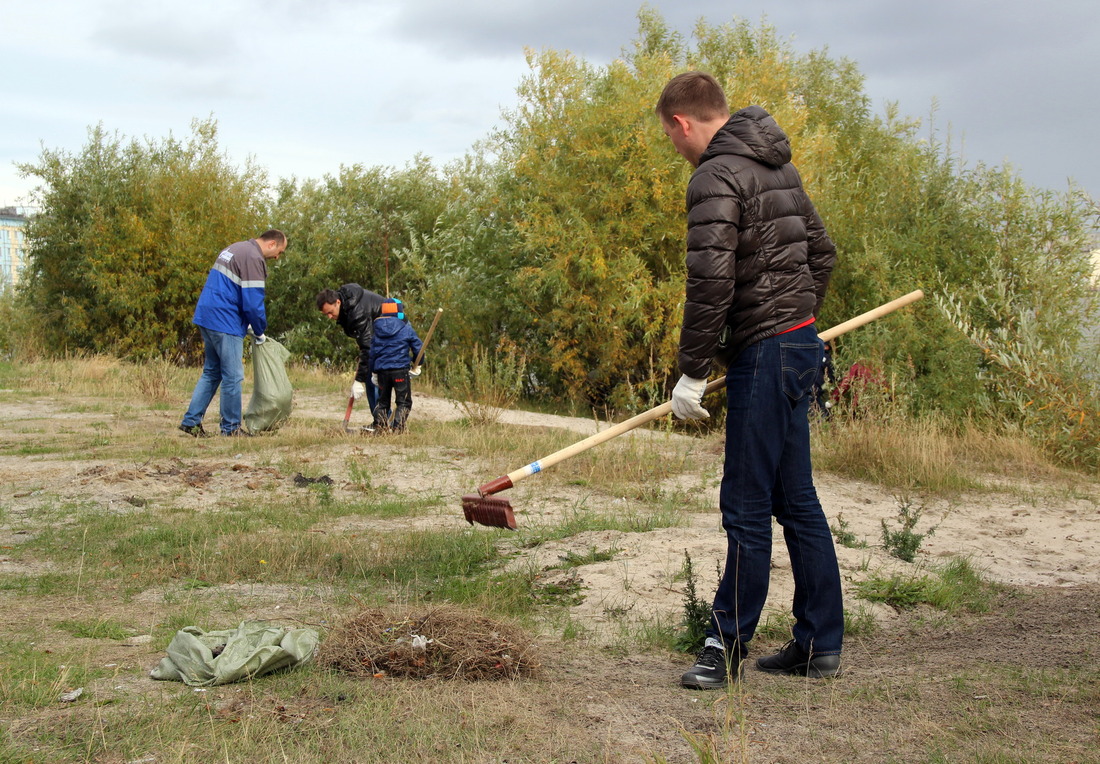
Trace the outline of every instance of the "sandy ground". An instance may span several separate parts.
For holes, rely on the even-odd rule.
[[[295,473],[332,475],[338,490],[355,490],[348,476],[350,462],[366,461],[389,489],[399,496],[454,497],[454,509],[394,520],[347,518],[345,526],[384,531],[386,524],[470,530],[462,517],[459,497],[492,477],[477,464],[443,448],[407,454],[375,437],[338,437],[327,452],[291,465],[260,464],[255,454],[243,453],[229,460],[205,458],[201,441],[196,443],[195,458],[165,463],[124,464],[96,458],[94,446],[84,459],[61,459],[51,455],[0,455],[0,486],[6,487],[11,522],[0,533],[2,544],[17,543],[27,531],[18,521],[21,510],[51,495],[96,502],[112,511],[126,512],[149,501],[169,500],[178,505],[214,511],[227,494],[279,485],[292,492]],[[819,494],[832,527],[844,526],[867,548],[836,547],[846,586],[873,573],[900,569],[919,574],[921,568],[955,556],[966,556],[991,579],[1016,585],[1065,587],[1100,583],[1100,501],[1095,484],[1085,490],[1040,489],[1025,483],[1001,493],[964,496],[951,500],[908,498],[923,513],[917,532],[935,529],[923,542],[916,562],[908,565],[889,556],[881,546],[883,520],[896,530],[900,499],[876,487],[820,472],[816,477]],[[540,570],[556,567],[564,555],[613,551],[613,559],[567,570],[546,570],[546,582],[568,577],[579,578],[586,596],[572,616],[598,635],[612,639],[625,622],[655,618],[678,619],[683,607],[683,585],[678,576],[689,553],[698,576],[698,592],[706,600],[714,589],[725,549],[716,509],[690,514],[684,526],[641,533],[589,532],[522,551],[512,565],[536,565]],[[548,491],[543,475],[533,475],[508,492],[521,526],[539,525],[581,506],[600,511],[631,511],[630,499],[596,496],[580,487],[556,485]],[[43,417],[54,421],[59,433],[104,433],[124,425],[106,420],[103,414],[57,413],[42,402],[6,407],[0,414],[0,427],[9,439],[39,429]],[[787,613],[793,590],[787,553],[777,526],[773,551],[773,577],[765,615]],[[555,427],[575,432],[578,440],[607,426],[592,420],[506,410],[499,421],[507,425]],[[453,401],[416,393],[411,428],[419,421],[457,419],[464,413]],[[294,417],[341,422],[342,407],[337,399],[297,396]],[[717,467],[710,476],[685,475],[684,484],[706,506],[717,507]],[[168,437],[186,437],[173,430],[179,412],[142,412],[142,425],[162,428]],[[665,438],[681,449],[692,441],[688,436],[637,430],[622,437]],[[858,606],[883,619],[893,618],[893,610],[859,601]],[[17,564],[0,553],[0,571],[15,571]],[[352,423],[366,423],[365,414],[356,411]]]
[[[1024,586],[1069,586],[1100,583],[1100,496],[1095,489],[1078,495],[1056,489],[1046,494],[1021,481],[1019,486],[1003,493],[962,496],[950,501],[893,496],[874,486],[819,472],[815,477],[819,496],[832,528],[844,524],[867,548],[836,547],[845,582],[865,579],[868,571],[885,573],[898,569],[911,573],[953,557],[965,557],[994,581]],[[716,484],[701,487],[715,511],[693,514],[687,527],[662,529],[645,533],[595,532],[544,545],[530,553],[541,567],[550,566],[570,552],[581,555],[591,550],[618,549],[612,561],[585,565],[580,574],[588,588],[586,600],[575,609],[575,615],[592,624],[621,619],[623,611],[645,616],[677,614],[683,602],[682,585],[674,582],[688,552],[699,575],[698,593],[705,597],[713,591],[726,550],[717,510],[718,488]],[[910,565],[887,555],[882,547],[882,520],[895,531],[902,499],[923,513],[916,532],[934,531],[923,540],[918,558]],[[771,585],[766,612],[786,613],[793,594],[789,560],[779,527],[775,525]],[[559,427],[577,432],[581,439],[607,426],[593,420],[512,411],[504,412],[500,421],[517,425]],[[462,417],[461,409],[451,401],[417,395],[416,416],[445,419]],[[536,474],[514,488],[518,522],[524,523],[523,510],[538,512],[541,507]],[[686,437],[644,431],[626,435],[669,438]],[[871,608],[877,618],[890,618],[894,612],[890,608]]]
[[[1024,709],[972,742],[994,753],[1023,745],[1023,761],[1093,761],[1081,751],[1096,751],[1096,708],[1086,701],[1065,703],[977,680],[1010,655],[1015,663],[1059,677],[1066,666],[1094,665],[1097,596],[1100,591],[1100,484],[1084,481],[1073,487],[1020,482],[1001,491],[946,500],[904,497],[923,513],[917,532],[933,528],[913,564],[891,558],[881,546],[883,520],[895,527],[900,499],[874,486],[818,472],[818,491],[831,526],[845,526],[866,548],[838,547],[848,610],[875,618],[886,628],[845,640],[845,679],[804,686],[754,671],[746,680],[746,713],[739,746],[759,762],[841,761],[873,764],[936,748],[939,732],[962,724],[960,712],[997,694],[1001,713]],[[547,624],[542,682],[492,683],[476,688],[388,684],[380,691],[410,694],[412,705],[460,715],[471,699],[529,730],[532,739],[586,738],[602,741],[603,762],[699,762],[683,735],[720,736],[722,700],[678,688],[686,656],[615,649],[614,643],[635,644],[635,629],[678,622],[684,610],[684,554],[693,558],[700,598],[710,599],[725,552],[716,506],[721,442],[658,431],[638,431],[622,436],[652,438],[664,453],[691,453],[694,467],[659,486],[692,498],[683,526],[636,533],[594,531],[536,545],[522,545],[525,532],[554,524],[568,513],[646,511],[635,499],[608,495],[544,474],[529,477],[508,491],[521,531],[502,543],[514,543],[511,565],[536,566],[540,584],[567,583],[584,595],[567,616],[584,641],[560,639],[562,622]],[[296,396],[292,422],[286,429],[230,449],[223,440],[192,440],[176,430],[182,406],[163,411],[67,400],[63,408],[43,398],[0,406],[0,573],[46,574],[49,562],[21,560],[13,550],[41,530],[42,509],[57,508],[60,523],[79,508],[125,515],[149,506],[215,514],[223,507],[308,490],[299,479],[329,477],[335,497],[362,495],[365,478],[375,491],[407,501],[423,500],[424,511],[395,518],[346,516],[317,532],[345,532],[364,539],[411,527],[482,533],[462,517],[460,497],[497,475],[477,459],[450,445],[403,445],[399,439],[342,434],[343,398],[332,396]],[[967,557],[992,580],[1019,585],[1024,595],[983,616],[955,620],[946,631],[938,620],[869,604],[850,589],[874,573],[914,574],[957,555]],[[187,596],[232,599],[232,617],[287,620],[316,617],[332,597],[320,580],[304,588],[241,581],[189,592]],[[148,671],[162,656],[146,642],[133,646],[125,642],[96,647],[96,660],[119,668],[117,676],[88,689],[88,697],[123,701],[140,696],[170,703],[178,687],[148,680]],[[72,599],[4,595],[0,633],[36,626],[44,645],[62,644],[67,635],[51,627]],[[166,616],[177,593],[171,585],[140,592],[127,602],[103,602],[104,615],[149,628]],[[765,622],[789,614],[792,586],[787,553],[777,529]],[[177,457],[112,457],[111,442],[138,427],[170,442]],[[562,428],[580,439],[607,425],[588,420],[506,410],[499,421],[508,426]],[[430,420],[459,419],[464,413],[455,403],[416,392],[411,429]],[[60,708],[12,721],[8,731],[21,740],[71,714]],[[233,685],[209,695],[226,710],[255,702],[253,687]],[[303,448],[293,429],[332,431],[323,448]],[[612,551],[611,559],[562,570],[562,557]],[[770,651],[785,639],[782,627],[754,640],[753,654]],[[278,701],[307,718],[319,700],[308,698]],[[547,753],[540,761],[570,761]],[[761,691],[780,682],[783,693]],[[367,420],[357,409],[352,424]]]

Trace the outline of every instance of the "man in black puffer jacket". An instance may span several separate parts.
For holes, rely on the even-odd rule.
[[[350,395],[357,400],[366,395],[372,413],[376,405],[376,390],[371,381],[370,351],[373,332],[373,322],[381,313],[381,307],[385,298],[354,283],[341,285],[338,290],[324,289],[316,297],[317,308],[327,317],[336,321],[346,335],[356,340],[359,350],[359,360]]]
[[[838,675],[843,634],[843,607],[839,571],[832,536],[812,482],[808,411],[822,350],[814,325],[837,253],[791,162],[789,139],[765,110],[753,105],[730,116],[723,90],[711,75],[690,71],[670,80],[655,107],[663,128],[677,151],[695,167],[687,189],[688,222],[686,295],[678,358],[681,377],[672,394],[672,410],[679,419],[698,419],[710,416],[700,403],[714,359],[726,363],[727,403],[725,460],[719,503],[728,540],[726,564],[715,597],[706,641],[695,665],[680,678],[683,686],[700,689],[721,688],[738,675],[764,606],[770,580],[773,515],[783,528],[795,581],[793,638],[779,653],[757,660],[760,671],[818,677]]]

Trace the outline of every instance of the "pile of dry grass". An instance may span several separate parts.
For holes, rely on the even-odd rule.
[[[371,609],[362,612],[333,629],[323,641],[317,657],[317,664],[362,677],[392,677],[485,680],[508,679],[534,675],[539,667],[532,640],[516,627],[500,623],[479,614],[453,606],[441,606],[422,614]]]

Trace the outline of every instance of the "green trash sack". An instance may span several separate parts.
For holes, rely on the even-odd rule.
[[[244,418],[244,423],[248,431],[252,433],[275,430],[289,418],[292,406],[293,390],[285,368],[285,364],[290,355],[289,351],[275,340],[269,338],[261,344],[252,346],[252,352],[254,375],[254,387]]]
[[[167,648],[167,655],[151,672],[151,678],[158,680],[181,681],[190,686],[208,687],[254,678],[271,672],[304,664],[313,658],[318,648],[319,637],[315,630],[302,628],[292,629],[255,622],[244,621],[235,629],[205,632],[191,625],[177,632]]]

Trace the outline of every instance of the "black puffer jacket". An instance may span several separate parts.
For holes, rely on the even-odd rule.
[[[691,178],[687,190],[688,227],[686,300],[677,362],[683,374],[696,378],[706,378],[716,357],[726,365],[747,346],[803,323],[819,312],[837,253],[792,164],[789,139],[769,114],[756,105],[735,113],[713,138]]]
[[[355,377],[356,381],[367,383],[371,378],[370,359],[370,352],[373,330],[373,322],[381,313],[381,306],[384,300],[381,295],[365,289],[354,283],[342,285],[337,291],[341,301],[340,312],[335,321],[347,335],[355,339],[358,345],[360,357]]]

